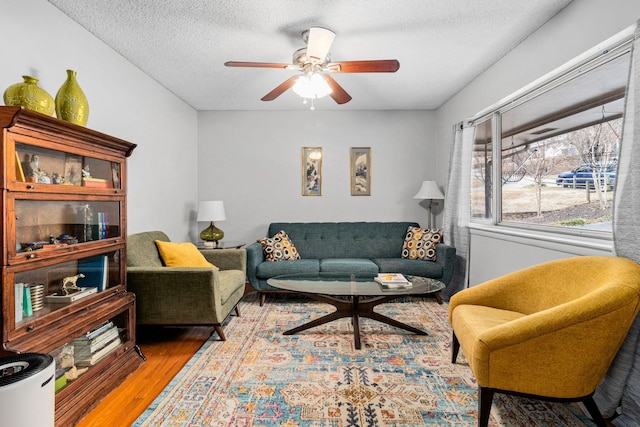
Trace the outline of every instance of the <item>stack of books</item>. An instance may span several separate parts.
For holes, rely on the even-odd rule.
[[[110,353],[122,344],[118,328],[110,320],[80,337],[73,340],[74,352],[74,360],[76,366],[93,366]]]
[[[383,289],[388,289],[407,288],[412,286],[412,283],[408,280],[402,274],[396,273],[380,273],[373,279],[380,284]]]

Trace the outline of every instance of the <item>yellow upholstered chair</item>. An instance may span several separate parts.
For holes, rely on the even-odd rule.
[[[604,256],[583,256],[548,262],[521,270],[461,291],[450,299],[449,320],[453,329],[453,364],[461,347],[478,383],[479,426],[487,426],[494,393],[503,393],[561,402],[582,401],[597,425],[604,426],[604,421],[592,396],[624,340],[639,310],[640,304],[640,264],[628,259]]]

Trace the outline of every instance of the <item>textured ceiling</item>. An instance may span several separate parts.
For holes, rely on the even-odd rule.
[[[380,59],[397,59],[401,64],[397,73],[339,74],[332,75],[353,98],[349,103],[339,106],[329,97],[316,101],[316,108],[324,110],[414,109],[425,110],[436,109],[568,4],[570,0],[217,0],[47,0],[190,105],[199,110],[305,110],[299,97],[289,90],[274,101],[264,102],[259,99],[296,72],[290,70],[224,67],[223,63],[230,60],[291,63],[293,51],[305,46],[300,33],[312,26],[324,26],[337,34],[331,49],[331,60],[336,61]]]

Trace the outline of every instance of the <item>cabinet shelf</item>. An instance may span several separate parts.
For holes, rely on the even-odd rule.
[[[2,338],[1,355],[29,352],[58,354],[77,339],[104,322],[112,322],[118,330],[118,341],[112,343],[105,355],[77,376],[78,365],[87,361],[73,358],[71,366],[57,366],[58,376],[69,382],[56,393],[56,426],[73,425],[118,384],[142,363],[143,358],[135,342],[135,295],[126,292],[126,158],[130,156],[136,145],[108,135],[19,107],[0,107],[0,145],[2,149],[2,171],[0,178],[3,247],[0,264],[2,280],[0,307],[2,311],[0,327]],[[73,295],[73,301],[59,302],[62,297],[51,298],[67,294]],[[84,289],[87,295],[79,299],[78,287]]]

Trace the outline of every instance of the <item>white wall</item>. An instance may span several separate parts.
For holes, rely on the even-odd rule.
[[[417,192],[422,181],[435,179],[436,161],[433,152],[433,113],[424,111],[319,111],[304,110],[275,112],[207,111],[198,113],[199,154],[198,158],[199,200],[224,200],[227,220],[216,225],[224,231],[226,240],[250,242],[265,235],[269,223],[281,221],[414,221],[427,225],[427,212],[424,206],[412,198]],[[372,196],[350,196],[350,146],[372,148]],[[322,196],[302,196],[301,148],[305,146],[323,148],[323,181]],[[193,222],[192,234],[195,239],[207,224]]]
[[[40,85],[53,96],[66,78],[66,69],[75,69],[78,74],[78,81],[90,102],[90,114],[87,127],[139,144],[129,161],[128,233],[156,229],[164,230],[175,240],[187,239],[190,212],[197,203],[197,113],[193,109],[104,44],[45,0],[1,0],[0,5],[2,52],[2,64],[0,68],[0,91],[22,80],[21,75],[31,75],[40,79]]]
[[[452,126],[499,101],[512,93],[635,23],[640,17],[640,1],[622,0],[589,0],[573,2],[498,62],[491,67],[451,99],[436,112],[436,119],[438,148],[436,152],[438,169],[436,177],[443,183],[447,175],[447,165],[452,138]],[[572,251],[566,248],[562,251],[541,248],[538,242],[529,239],[519,239],[506,244],[503,236],[489,234],[478,238],[476,234],[471,240],[471,252],[470,283],[474,284],[519,268],[547,260],[570,256]],[[572,254],[583,254],[583,250],[577,246]],[[492,262],[477,254],[491,254]],[[517,258],[521,263],[508,262]]]
[[[426,210],[412,198],[422,181],[436,179],[443,188],[446,181],[453,125],[494,103],[635,22],[640,16],[640,2],[627,0],[601,0],[575,1],[525,41],[456,95],[435,113],[419,111],[345,112],[302,111],[264,112],[197,112],[187,105],[44,0],[1,0],[3,59],[0,69],[0,89],[22,80],[20,75],[29,74],[41,79],[41,85],[53,95],[65,79],[65,69],[74,69],[91,105],[89,127],[139,144],[129,161],[129,233],[154,229],[164,229],[175,241],[195,238],[204,224],[194,223],[198,200],[221,199],[225,201],[228,220],[220,224],[230,240],[250,240],[261,236],[270,221],[413,220],[426,224]],[[373,194],[370,198],[349,196],[349,150],[350,146],[371,146],[373,155],[372,176]],[[325,156],[323,197],[301,197],[301,146],[323,146]],[[527,257],[527,245],[521,245],[523,258]],[[488,249],[499,251],[501,243]],[[216,156],[221,160],[211,165]]]

